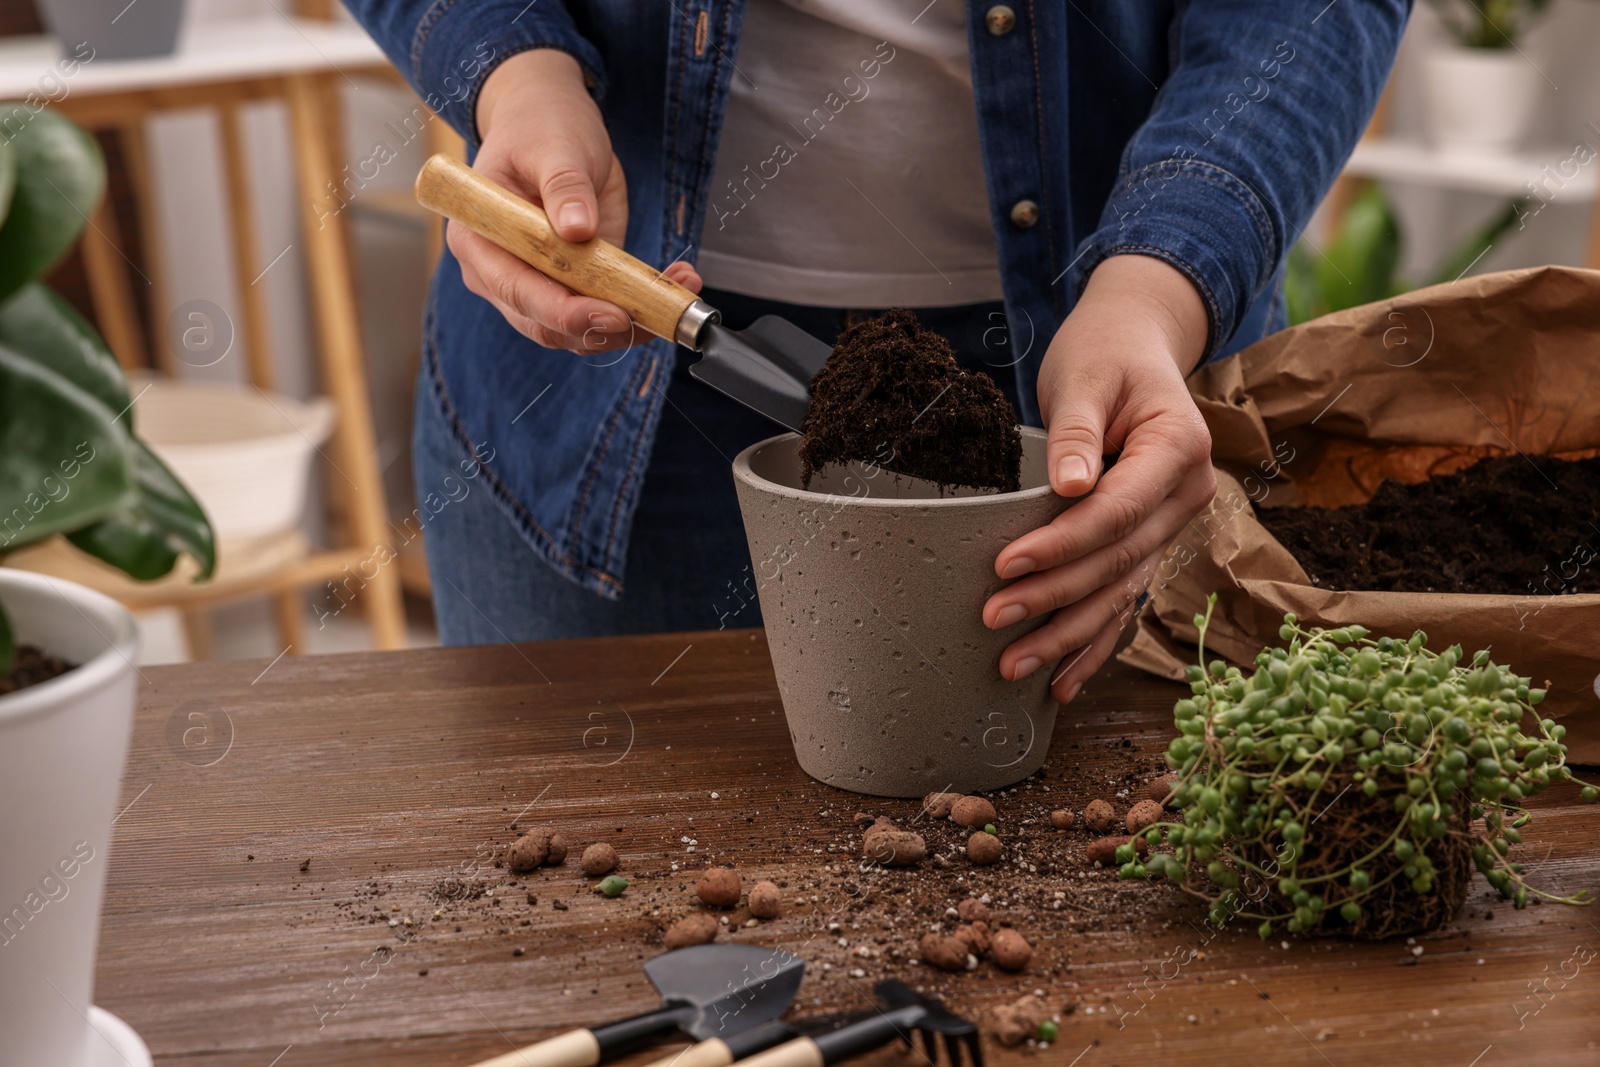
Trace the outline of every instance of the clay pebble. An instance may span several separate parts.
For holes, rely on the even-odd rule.
[[[1049,817],[1052,826],[1059,830],[1071,829],[1076,824],[1076,814],[1069,809],[1059,809],[1051,812]]]
[[[699,879],[696,889],[699,899],[708,905],[720,908],[731,908],[738,904],[742,891],[742,884],[737,872],[729,868],[720,867],[707,870]]]
[[[926,857],[926,844],[921,835],[894,827],[888,820],[881,819],[863,835],[863,856],[885,866],[892,867],[905,867],[917,865]]]
[[[1115,852],[1118,847],[1134,840],[1137,854],[1142,857],[1148,854],[1148,845],[1142,837],[1133,838],[1121,836],[1099,838],[1089,843],[1085,854],[1088,861],[1093,864],[1116,866]]]
[[[769,920],[780,917],[783,910],[782,893],[778,886],[770,881],[762,881],[753,886],[748,895],[748,904],[751,915],[756,918]]]
[[[1049,1018],[1049,1010],[1042,998],[1029,994],[1012,1003],[999,1005],[991,1013],[993,1024],[991,1031],[998,1042],[1005,1047],[1015,1047],[1036,1034],[1040,1023]]]
[[[618,856],[614,848],[606,843],[597,843],[587,846],[580,859],[580,867],[584,874],[593,877],[603,876],[614,870],[618,864]]]
[[[567,849],[565,837],[546,828],[536,828],[522,835],[510,847],[507,858],[511,871],[515,873],[524,873],[546,864],[558,864],[564,861]]]
[[[1097,799],[1090,802],[1084,809],[1084,820],[1089,829],[1100,833],[1104,833],[1110,830],[1115,820],[1115,813],[1110,803],[1101,799]]]
[[[966,846],[967,857],[976,865],[991,865],[999,861],[1002,851],[1002,846],[998,837],[981,830],[971,834]]]
[[[1151,799],[1164,805],[1168,801],[1176,781],[1176,775],[1169,774],[1151,781],[1148,785],[1148,794]]]
[[[952,804],[950,816],[957,824],[970,828],[980,828],[995,821],[996,813],[992,803],[983,797],[971,796],[963,796]]]
[[[668,950],[713,942],[721,925],[710,914],[695,912],[673,923],[666,931],[664,937],[665,946]]]
[[[967,946],[967,951],[978,958],[989,953],[992,934],[988,924],[982,920],[970,923],[962,923],[955,928],[953,935]]]
[[[919,952],[922,960],[929,965],[941,970],[953,973],[967,969],[970,952],[966,943],[956,936],[929,933],[922,936],[919,946]]]
[[[1147,799],[1135,803],[1125,817],[1125,827],[1130,834],[1137,834],[1153,824],[1161,821],[1164,811],[1160,803]]]
[[[935,792],[927,795],[924,799],[924,810],[929,817],[935,819],[944,819],[949,817],[955,803],[962,798],[963,794],[947,792]]]
[[[992,934],[989,955],[996,965],[1006,971],[1017,972],[1025,969],[1033,954],[1033,948],[1018,931],[1009,927],[1003,927]]]
[[[990,910],[980,899],[968,897],[960,902],[957,909],[960,920],[967,923],[986,922],[991,918]]]

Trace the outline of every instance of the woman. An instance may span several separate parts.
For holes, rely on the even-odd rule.
[[[1283,325],[1279,293],[1285,256],[1358,138],[1385,82],[1410,8],[1404,0],[1044,1],[1013,6],[938,0],[679,0],[661,4],[565,0],[347,0],[413,85],[467,139],[477,171],[543,206],[564,238],[606,237],[706,297],[733,326],[775,311],[830,343],[850,320],[906,305],[1007,390],[1025,422],[1048,428],[1052,487],[1083,502],[1000,552],[995,572],[1012,582],[983,605],[988,626],[1051,616],[1001,657],[1001,674],[1016,679],[1049,666],[1056,698],[1066,703],[1107,657],[1167,544],[1212,496],[1208,433],[1183,384],[1186,373]],[[757,624],[752,574],[727,464],[738,450],[777,428],[691,379],[670,344],[643,338],[614,304],[574,294],[482,239],[452,224],[427,311],[414,440],[419,497],[461,470],[485,476],[428,524],[426,539],[442,638],[458,643]]]

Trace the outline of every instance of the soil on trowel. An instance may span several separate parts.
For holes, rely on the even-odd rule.
[[[47,653],[35,646],[26,644],[17,646],[11,668],[4,676],[0,676],[0,695],[6,695],[52,679],[73,669],[74,665]]]
[[[1338,507],[1257,507],[1257,515],[1267,530],[1293,554],[1315,583],[1324,589],[1526,595],[1540,596],[1600,591],[1600,457],[1568,462],[1547,457],[1508,456],[1485,459],[1461,471],[1409,485],[1385,479],[1368,503]]]
[[[813,473],[829,464],[858,461],[933,482],[944,488],[969,487],[1015,491],[1020,487],[1021,441],[1015,409],[990,376],[960,367],[950,344],[939,334],[922,328],[911,310],[895,309],[884,316],[854,325],[842,333],[828,361],[812,381],[812,398],[800,450],[803,484],[809,486]]]

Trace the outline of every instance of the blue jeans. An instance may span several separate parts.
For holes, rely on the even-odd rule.
[[[562,577],[524,541],[485,477],[464,477],[473,467],[471,447],[442,406],[431,368],[424,364],[416,392],[413,444],[417,499],[437,507],[422,507],[425,548],[432,577],[434,611],[442,643],[456,645],[756,626],[761,622],[749,552],[731,474],[732,457],[748,445],[781,432],[781,428],[694,379],[686,370],[696,357],[684,356],[673,374],[628,547],[624,591],[619,600],[607,600]],[[918,310],[923,324],[949,339],[964,366],[990,371],[1015,405],[1015,376],[1000,370],[1050,338],[1022,338],[1013,346],[999,302],[964,307]],[[878,312],[809,308],[708,290],[705,297],[734,329],[764,314],[778,314],[830,344],[849,321]]]

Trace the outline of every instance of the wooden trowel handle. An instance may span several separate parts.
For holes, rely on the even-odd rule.
[[[595,1034],[587,1029],[576,1029],[479,1063],[474,1067],[595,1067],[601,1060],[601,1048]]]
[[[597,238],[577,244],[558,237],[544,211],[450,157],[436,153],[425,162],[414,185],[418,203],[472,230],[579,294],[612,302],[622,308],[640,328],[667,340],[679,340],[679,322],[697,299],[695,294],[614,245]]]
[[[711,1038],[697,1043],[689,1047],[670,1054],[646,1066],[648,1067],[727,1067],[734,1063],[734,1056],[728,1044],[718,1038]]]

